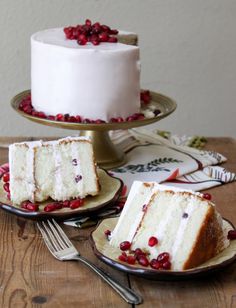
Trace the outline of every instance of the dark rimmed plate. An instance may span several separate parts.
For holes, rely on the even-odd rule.
[[[145,268],[138,264],[133,265],[129,265],[118,260],[117,256],[121,254],[119,248],[112,247],[104,234],[104,230],[113,230],[119,218],[109,218],[103,220],[99,225],[91,234],[90,239],[94,253],[101,260],[107,264],[117,269],[127,273],[136,275],[140,276],[144,278],[156,280],[177,280],[190,279],[195,278],[213,273],[222,269],[236,260],[236,240],[230,242],[230,246],[223,251],[215,257],[198,267],[188,270],[182,271],[160,270],[156,270],[149,268]],[[224,227],[227,231],[235,228],[232,223],[224,219],[223,221]]]
[[[65,220],[73,217],[80,216],[90,216],[94,215],[112,203],[116,201],[120,194],[123,184],[123,182],[119,179],[111,176],[109,173],[102,169],[98,169],[98,173],[101,189],[98,195],[85,198],[85,204],[80,208],[72,210],[69,208],[63,208],[59,210],[51,212],[44,212],[43,210],[44,206],[51,202],[50,201],[40,203],[38,212],[31,212],[18,207],[11,204],[11,203],[6,197],[6,193],[3,188],[3,183],[1,179],[0,186],[0,208],[10,213],[17,215],[21,217],[27,218],[35,220],[42,220],[52,218],[59,220]]]

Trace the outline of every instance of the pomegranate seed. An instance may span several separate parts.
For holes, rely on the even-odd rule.
[[[86,19],[85,23],[87,26],[91,26],[91,24],[92,24],[90,19]]]
[[[148,244],[151,248],[152,247],[158,244],[158,239],[155,237],[153,236],[149,238]]]
[[[68,122],[77,122],[76,117],[72,116],[71,115],[68,119]]]
[[[153,269],[157,269],[157,270],[161,268],[161,263],[156,260],[157,259],[153,259],[150,261],[150,265]]]
[[[232,230],[228,231],[228,236],[226,237],[230,240],[232,240],[236,239],[236,230]]]
[[[110,32],[110,30],[111,30],[109,26],[105,25],[102,25],[101,28],[103,32]]]
[[[120,248],[122,251],[126,251],[127,250],[131,247],[131,243],[128,241],[122,241],[124,242],[120,243]]]
[[[126,253],[125,252],[121,252],[123,253],[118,257],[119,260],[123,262],[127,262],[127,260],[128,258]]]
[[[120,201],[117,203],[117,207],[118,206],[120,210],[122,210],[125,204],[125,201]]]
[[[4,190],[9,193],[10,191],[10,187],[9,183],[5,183],[3,186]]]
[[[109,230],[105,230],[104,233],[107,237],[111,235],[111,231]]]
[[[118,123],[123,122],[124,122],[124,119],[122,117],[118,117],[117,120]]]
[[[71,209],[75,209],[80,207],[84,204],[83,203],[81,199],[75,199],[77,200],[72,200],[70,203],[70,207]]]
[[[48,118],[50,120],[55,120],[55,116],[49,115]]]
[[[42,118],[46,118],[46,116],[44,112],[38,112],[38,117]]]
[[[30,211],[38,211],[39,207],[38,208],[38,204],[31,203],[29,202],[26,207],[27,210]]]
[[[91,120],[86,118],[86,119],[83,120],[83,123],[91,123]]]
[[[128,256],[127,261],[128,264],[135,264],[136,260],[137,259],[133,256]]]
[[[117,35],[118,34],[118,30],[114,29],[113,29],[109,31],[109,34]]]
[[[87,38],[85,34],[80,34],[78,37],[78,44],[80,45],[84,45],[88,42]]]
[[[90,41],[92,42],[91,43],[95,46],[96,46],[100,44],[99,39],[94,39]]]
[[[57,114],[56,116],[56,120],[59,121],[64,121],[64,115],[62,114]]]
[[[165,261],[167,262],[162,263],[162,268],[166,270],[169,270],[171,268],[171,264],[170,261]]]
[[[140,98],[143,103],[146,104],[150,103],[151,99],[150,91],[149,90],[145,90],[147,91],[144,91],[140,93]]]
[[[203,198],[210,201],[212,198],[211,194],[207,193],[204,193],[203,196]]]
[[[139,248],[136,248],[134,252],[134,256],[135,256],[137,260],[139,257],[139,256],[143,256],[144,255],[145,257],[145,253]]]
[[[168,261],[169,261],[170,256],[169,253],[165,252],[164,252],[160,254],[159,254],[157,258],[157,262],[158,261],[162,263]]]
[[[111,117],[110,122],[114,123],[118,122],[118,119],[116,118],[112,118]]]
[[[9,173],[5,173],[3,176],[3,180],[5,183],[9,182],[10,178],[10,174]]]
[[[80,180],[81,182],[82,176],[81,175],[77,175],[75,178],[75,182],[78,183]]]
[[[140,257],[139,255],[138,262],[139,264],[145,267],[147,267],[149,264],[149,262],[146,256],[142,255]]]
[[[21,208],[27,209],[27,206],[29,201],[25,201],[21,203]]]
[[[130,116],[126,118],[126,121],[134,121],[136,119],[132,116]]]
[[[103,32],[99,34],[98,37],[101,42],[107,42],[109,38],[109,36],[107,32]]]
[[[51,204],[47,204],[44,208],[44,211],[47,212],[51,212],[62,208],[64,206],[60,203],[49,203]]]
[[[62,202],[63,207],[66,208],[70,207],[70,201],[68,200],[66,200]]]
[[[10,193],[11,192],[7,193],[7,199],[10,200],[11,200],[11,196]]]
[[[76,122],[80,123],[81,122],[81,118],[78,114],[76,117]]]
[[[137,120],[141,120],[145,119],[145,116],[142,114],[140,114],[137,119]]]
[[[108,40],[109,43],[115,43],[119,40],[115,37],[109,37]]]

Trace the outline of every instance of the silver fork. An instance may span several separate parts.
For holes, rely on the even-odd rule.
[[[53,218],[52,221],[48,220],[46,222],[36,223],[41,233],[47,247],[54,257],[61,261],[75,260],[80,261],[86,265],[95,272],[105,281],[127,302],[133,304],[138,304],[142,303],[142,298],[132,290],[128,287],[124,286],[88,260],[81,256],[78,250],[74,246],[62,229],[56,222]]]

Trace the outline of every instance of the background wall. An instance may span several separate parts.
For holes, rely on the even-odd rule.
[[[0,42],[0,135],[34,135],[66,135],[72,132],[59,129],[53,129],[29,122],[16,114],[10,107],[9,103],[12,96],[23,90],[30,88],[30,35],[35,32],[47,28],[81,23],[87,18],[91,18],[93,22],[100,21],[113,27],[136,32],[139,36],[139,43],[141,50],[142,72],[142,87],[158,91],[175,99],[179,105],[175,113],[155,125],[159,128],[183,134],[201,134],[207,136],[231,136],[236,137],[236,126],[235,122],[236,108],[236,0],[230,0],[94,0],[0,0],[0,27],[1,31]]]

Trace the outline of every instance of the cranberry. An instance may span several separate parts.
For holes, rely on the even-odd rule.
[[[158,244],[158,239],[155,237],[153,236],[149,238],[148,244],[151,248],[152,247]]]
[[[169,270],[171,268],[171,264],[170,261],[167,261],[162,263],[162,268],[166,270]]]
[[[83,204],[83,200],[81,199],[78,199],[70,201],[70,207],[71,209],[75,209],[81,207]]]
[[[158,269],[157,270],[161,268],[162,267],[160,261],[159,263],[156,259],[152,259],[150,262],[150,266],[154,269]]]
[[[127,263],[129,264],[133,264],[131,265],[135,264],[136,260],[137,259],[133,256],[128,256],[127,259]]]
[[[130,249],[131,245],[132,244],[128,241],[122,241],[124,242],[120,243],[120,248],[122,251],[126,251],[126,250]]]
[[[169,257],[169,253],[165,252],[164,252],[160,254],[159,254],[157,258],[157,262],[158,261],[162,263],[168,261],[169,261],[170,255]]]
[[[5,183],[3,186],[4,190],[9,193],[10,191],[10,187],[9,183]]]
[[[127,262],[127,260],[128,258],[126,253],[125,252],[121,252],[123,253],[118,257],[119,260],[123,262]]]
[[[5,183],[9,182],[10,178],[10,176],[9,172],[5,173],[3,176],[3,180]]]
[[[142,255],[140,257],[139,255],[138,262],[139,264],[145,267],[147,267],[149,264],[149,262],[146,256]]]
[[[232,240],[236,239],[236,229],[234,230],[232,230],[228,231],[228,236],[226,237],[230,240]]]
[[[203,196],[203,198],[210,201],[212,198],[211,194],[207,193],[204,193]]]

